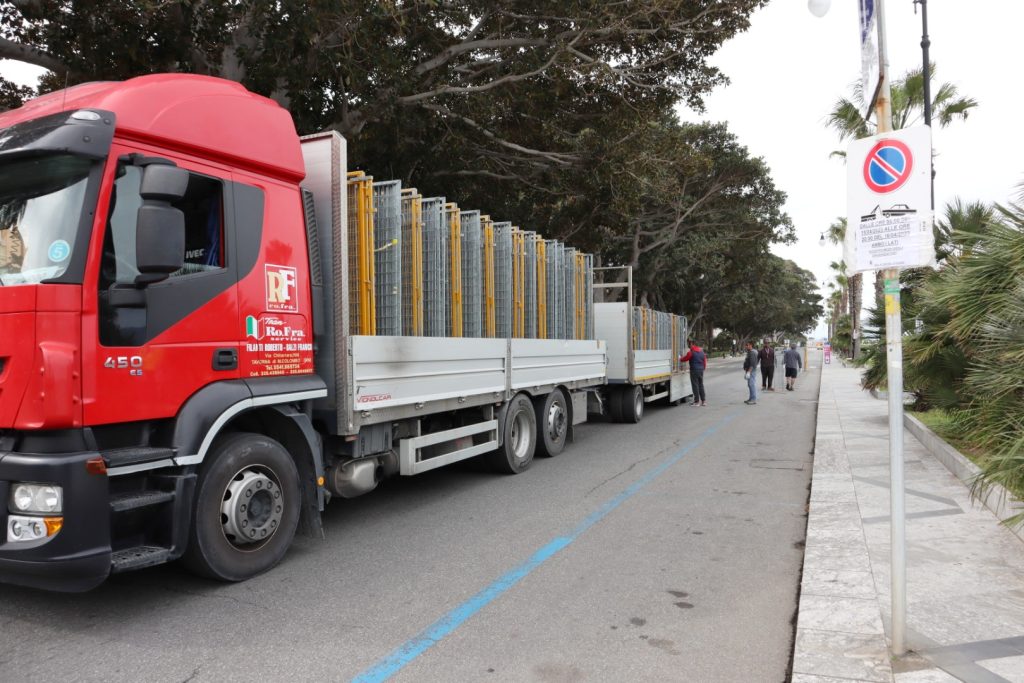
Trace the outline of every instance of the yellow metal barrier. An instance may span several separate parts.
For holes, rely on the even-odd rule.
[[[512,230],[513,250],[513,272],[512,307],[513,319],[512,336],[516,338],[525,338],[525,234],[514,226]]]
[[[349,271],[350,293],[350,330],[352,334],[365,335],[376,335],[374,252],[374,231],[373,178],[360,171],[348,172]]]
[[[483,336],[489,338],[496,337],[495,279],[495,237],[493,223],[489,216],[481,216],[483,248],[483,261],[482,259],[484,289],[483,294]]]
[[[462,270],[462,251],[461,216],[457,204],[448,202],[445,206],[445,212],[449,233],[449,282],[450,298],[449,337],[463,337]]]
[[[547,339],[547,272],[546,243],[543,237],[536,235],[537,281],[537,339]]]

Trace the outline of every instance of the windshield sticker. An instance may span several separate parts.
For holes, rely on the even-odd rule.
[[[48,257],[51,262],[60,263],[64,261],[69,257],[71,250],[69,243],[64,240],[60,239],[51,243],[48,249]]]

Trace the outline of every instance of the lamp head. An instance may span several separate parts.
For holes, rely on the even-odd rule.
[[[831,0],[808,0],[808,9],[813,15],[819,18],[823,17],[830,9]]]

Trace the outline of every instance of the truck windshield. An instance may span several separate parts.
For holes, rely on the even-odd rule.
[[[74,155],[53,154],[0,162],[0,285],[33,284],[62,275],[69,265],[85,198],[88,177],[95,161]]]

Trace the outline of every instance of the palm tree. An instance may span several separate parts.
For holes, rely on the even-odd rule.
[[[893,128],[897,130],[917,124],[924,118],[924,79],[921,67],[910,70],[890,84]],[[866,137],[875,134],[876,124],[864,117],[865,103],[864,93],[859,81],[854,84],[851,97],[839,97],[826,119],[826,127],[836,130],[841,141]],[[933,125],[944,128],[956,120],[965,120],[978,103],[974,98],[961,96],[956,86],[949,83],[942,83],[938,88],[933,89],[932,114]],[[883,271],[877,271],[875,281],[875,306],[882,306]],[[937,70],[933,62],[930,66],[930,80],[934,80]],[[845,157],[845,151],[834,151],[831,155]]]
[[[855,360],[858,356],[860,344],[862,296],[863,290],[863,273],[855,273],[847,276],[849,293],[848,312],[850,316],[850,326],[852,339],[851,350],[851,355]],[[826,231],[827,237],[832,244],[841,244],[845,238],[848,220],[844,217],[839,217],[829,227]]]

